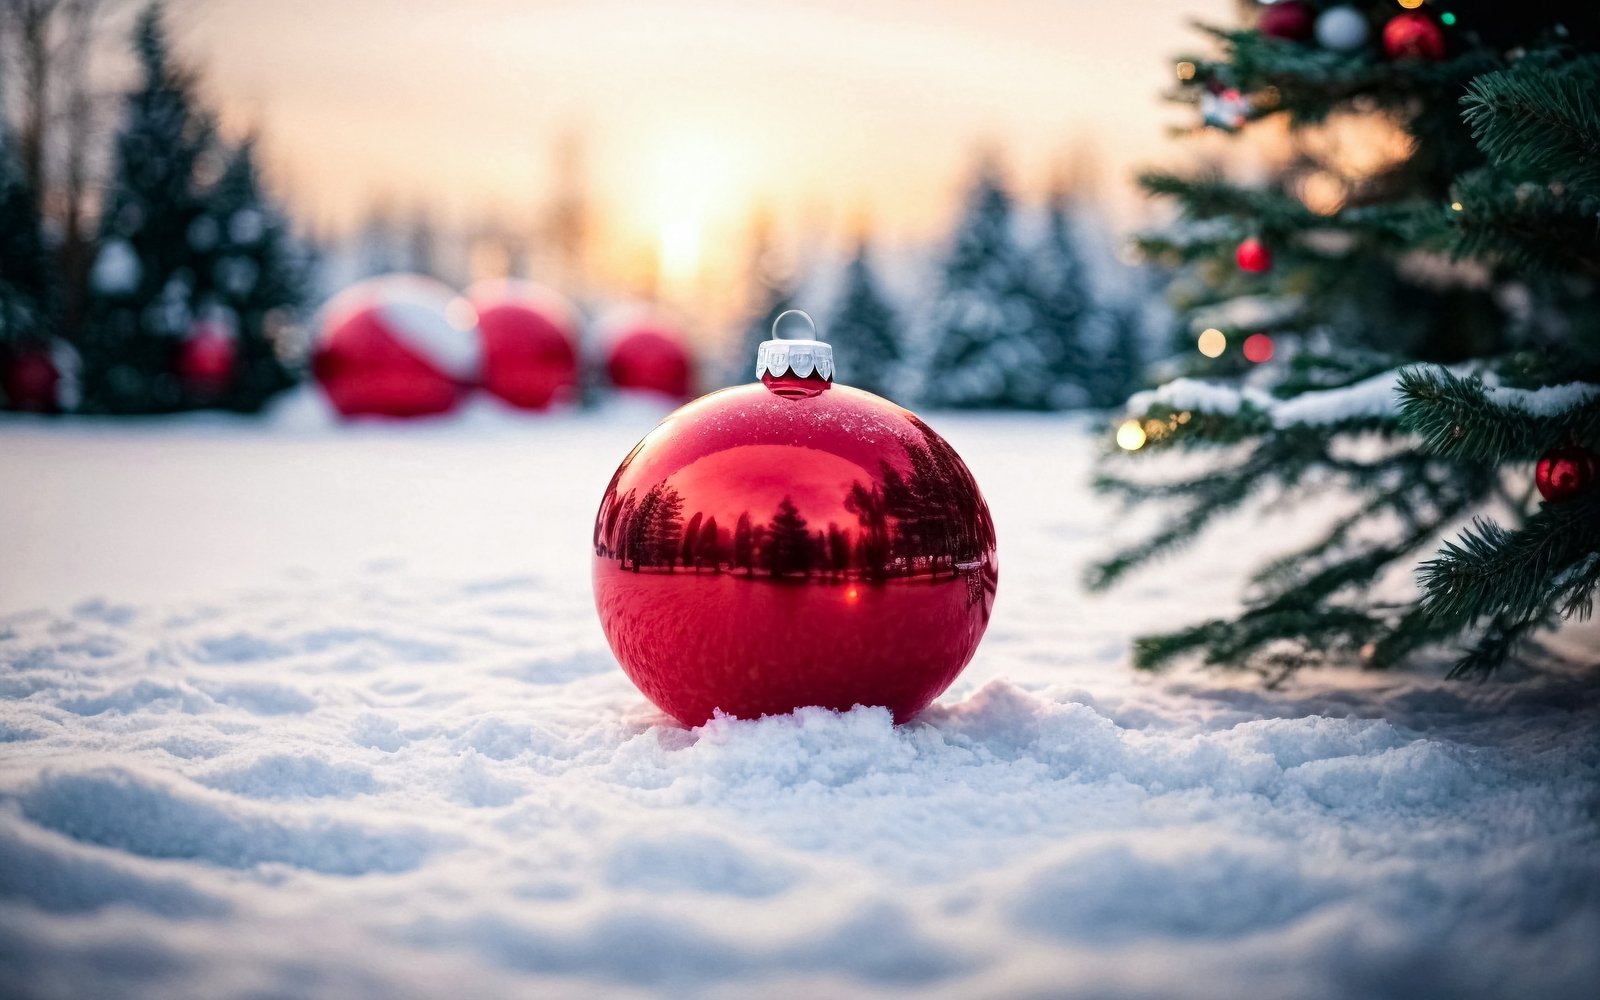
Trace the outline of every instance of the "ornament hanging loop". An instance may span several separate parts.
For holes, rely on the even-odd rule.
[[[791,376],[795,379],[815,379],[830,384],[834,376],[832,347],[816,338],[817,326],[808,312],[798,309],[788,309],[776,316],[771,326],[771,339],[759,345],[756,362],[756,377],[765,380]],[[799,317],[810,329],[811,337],[806,339],[784,339],[780,333],[780,326],[791,316]]]
[[[819,339],[817,335],[818,329],[813,317],[806,311],[799,309],[788,309],[779,314],[773,321],[771,328],[771,340],[781,340],[785,339],[780,332],[780,328],[786,318],[793,316],[802,318],[810,330],[810,336],[806,338],[796,338],[815,341]]]

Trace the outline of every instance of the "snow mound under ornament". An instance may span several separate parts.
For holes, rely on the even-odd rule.
[[[594,525],[593,582],[602,628],[625,673],[656,706],[688,726],[700,725],[718,713],[749,719],[814,705],[843,711],[857,705],[888,707],[898,723],[910,720],[949,686],[971,659],[990,619],[998,576],[994,523],[976,482],[956,452],[917,415],[875,395],[832,383],[832,351],[825,342],[772,340],[761,346],[757,370],[762,382],[713,392],[673,412],[631,451],[606,487]]]

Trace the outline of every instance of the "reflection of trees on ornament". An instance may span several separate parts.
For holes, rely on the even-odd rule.
[[[733,535],[731,568],[735,569],[744,568],[747,576],[754,574],[754,549],[751,520],[747,510],[739,515]]]
[[[812,561],[812,548],[806,520],[800,515],[791,498],[787,496],[780,503],[769,524],[768,531],[769,542],[767,554],[767,569],[774,578],[799,573],[809,575]]]
[[[746,578],[820,577],[831,582],[857,579],[878,583],[894,578],[971,574],[993,542],[992,521],[975,522],[963,514],[980,506],[977,485],[953,451],[919,421],[911,417],[912,425],[924,434],[923,442],[902,442],[903,462],[879,461],[878,475],[871,481],[855,480],[843,492],[835,509],[855,516],[854,529],[829,519],[826,528],[814,527],[790,495],[784,496],[767,522],[755,522],[749,510],[739,512],[732,532],[720,528],[715,513],[697,510],[685,518],[685,499],[680,490],[661,481],[639,496],[632,489],[619,497],[610,489],[596,518],[594,553],[634,572],[721,572],[724,566]]]

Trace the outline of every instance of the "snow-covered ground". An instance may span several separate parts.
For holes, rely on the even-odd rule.
[[[466,996],[1593,997],[1600,973],[1600,703],[1593,674],[1527,673],[1509,682],[1464,686],[1429,678],[1317,673],[1275,691],[1217,673],[1133,677],[1124,650],[1137,631],[1228,609],[1241,569],[1295,524],[1239,518],[1191,554],[1102,598],[1083,595],[1077,574],[1121,526],[1083,488],[1094,445],[1063,419],[934,416],[988,493],[1000,536],[1001,589],[988,637],[959,683],[916,723],[896,729],[883,711],[819,712],[685,730],[656,713],[620,674],[599,631],[588,592],[590,518],[611,469],[655,417],[637,406],[595,416],[513,420],[485,411],[416,427],[329,427],[305,400],[268,426],[200,419],[121,424],[0,423],[0,993],[11,997]]]

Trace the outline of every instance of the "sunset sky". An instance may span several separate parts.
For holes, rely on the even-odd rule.
[[[278,179],[301,213],[324,229],[347,227],[379,199],[401,206],[426,204],[458,224],[486,217],[531,226],[548,201],[557,139],[574,134],[584,148],[588,196],[610,255],[657,253],[665,276],[693,273],[747,231],[752,212],[764,208],[789,232],[836,238],[864,219],[888,239],[911,239],[942,232],[980,144],[997,150],[1020,188],[1035,193],[1081,149],[1089,149],[1109,199],[1126,211],[1129,167],[1181,156],[1162,128],[1183,114],[1159,101],[1176,50],[1195,43],[1188,18],[1226,19],[1228,0],[945,2],[905,0],[684,0],[648,3],[485,0],[213,0],[183,7],[179,27],[184,50],[201,62],[230,126],[261,125]]]

